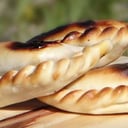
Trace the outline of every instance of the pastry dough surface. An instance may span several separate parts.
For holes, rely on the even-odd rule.
[[[0,43],[0,104],[0,108],[8,105],[25,101],[31,99],[49,95],[58,93],[58,91],[64,88],[68,88],[69,85],[73,83],[77,80],[79,81],[80,77],[87,73],[90,69],[101,67],[109,64],[121,56],[126,49],[128,45],[128,30],[127,23],[111,20],[107,20],[103,21],[87,21],[79,23],[74,23],[59,27],[53,30],[34,37],[31,39],[23,43],[19,42],[13,42],[9,41]],[[103,85],[108,87],[107,83]],[[73,88],[78,86],[75,85]],[[86,87],[90,88],[88,85]],[[92,90],[94,87],[92,85]]]
[[[125,60],[123,61],[127,62],[127,63],[120,64],[122,59],[123,58],[113,63],[117,63],[115,64],[111,64],[111,65],[100,68],[93,69],[89,71],[84,75],[80,78],[73,82],[63,89],[51,95],[39,98],[39,100],[43,102],[63,110],[80,113],[97,114],[102,114],[123,113],[128,111],[128,109],[128,56],[126,59],[124,56]]]

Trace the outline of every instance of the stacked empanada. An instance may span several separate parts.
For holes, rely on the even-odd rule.
[[[128,30],[127,23],[116,21],[109,20],[107,21],[88,21],[79,23],[75,23],[60,27],[48,32],[35,37],[24,43],[18,42],[6,42],[0,43],[0,76],[1,74],[0,83],[0,108],[8,105],[25,101],[30,99],[37,98],[45,103],[49,104],[55,107],[68,111],[80,113],[102,114],[113,113],[127,112],[128,110],[127,97],[128,99],[128,81],[127,70],[128,66],[127,63],[120,64],[120,62],[114,62],[117,64],[110,64],[114,61],[119,58],[122,54],[128,47]]]
[[[109,65],[104,67],[93,69],[89,71],[75,81],[71,83],[63,89],[51,95],[42,97],[39,99],[45,103],[46,103],[61,109],[68,111],[80,113],[103,114],[121,113],[128,112],[128,62],[128,57],[126,57],[127,61],[127,63],[119,64],[121,63],[115,62],[116,64]]]

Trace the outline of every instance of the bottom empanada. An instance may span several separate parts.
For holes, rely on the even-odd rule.
[[[40,97],[39,100],[43,102],[63,110],[79,113],[98,114],[104,114],[121,113],[128,112],[128,63],[122,63],[122,58],[121,61],[117,61],[117,63],[105,67],[94,69],[90,71],[83,76],[67,86],[61,90],[60,91],[48,96]],[[125,58],[124,62],[128,62],[126,59],[128,58]]]

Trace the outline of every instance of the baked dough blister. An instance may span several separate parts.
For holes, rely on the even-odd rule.
[[[0,44],[0,73],[1,77],[0,82],[0,107],[3,107],[12,104],[43,96],[45,96],[40,99],[47,103],[52,104],[48,101],[54,101],[55,96],[61,93],[61,97],[67,94],[69,98],[65,98],[62,109],[77,112],[75,109],[70,110],[72,103],[68,106],[65,105],[72,99],[69,96],[75,90],[70,90],[70,85],[79,79],[91,69],[101,67],[109,64],[121,56],[126,49],[128,44],[127,40],[128,36],[127,24],[122,22],[109,20],[107,21],[89,21],[81,23],[70,24],[66,26],[60,27],[52,31],[42,34],[31,39],[25,43],[15,42],[5,42]],[[82,90],[80,84],[80,93],[75,93],[77,99],[78,97],[87,92],[86,90]],[[93,87],[91,96],[95,91],[97,95],[97,90],[93,91]],[[58,100],[57,105],[61,102]],[[85,109],[83,113],[87,113]],[[65,109],[66,106],[70,109]],[[75,89],[76,86],[73,85]],[[87,111],[90,113],[92,111]],[[79,92],[79,90],[75,92]]]

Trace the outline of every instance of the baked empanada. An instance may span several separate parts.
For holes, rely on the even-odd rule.
[[[28,41],[28,43],[32,42],[43,41],[51,41],[55,40],[59,41],[61,40],[66,44],[76,45],[81,46],[90,46],[99,42],[101,42],[104,40],[110,40],[111,44],[117,46],[113,46],[112,50],[109,53],[109,54],[104,55],[100,61],[97,65],[97,67],[108,64],[119,57],[127,47],[128,41],[128,24],[123,22],[112,20],[108,20],[94,21],[90,20],[90,21],[81,22],[77,23],[74,23],[59,27],[49,32],[44,33],[34,37]]]
[[[92,46],[83,47],[81,51],[77,52],[72,55],[67,56],[61,48],[56,49],[58,47],[54,45],[56,51],[52,51],[52,48],[48,47],[44,49],[44,50],[51,49],[51,51],[47,52],[42,52],[44,51],[40,48],[39,50],[32,51],[28,49],[23,49],[19,48],[18,50],[13,49],[13,50],[8,48],[8,45],[16,45],[14,44],[8,43],[4,43],[0,45],[1,51],[4,49],[4,53],[2,54],[5,58],[1,58],[0,63],[1,67],[0,72],[1,72],[0,85],[0,107],[28,100],[34,98],[47,95],[54,93],[65,86],[73,81],[82,75],[87,71],[95,66],[102,56],[106,54],[110,51],[112,47],[110,41],[105,40],[107,41],[101,42]],[[63,53],[64,57],[58,59],[54,58],[56,59],[50,58],[52,59],[43,60],[42,58],[49,56],[50,52],[52,52],[54,57],[58,54]],[[67,51],[71,51],[70,46],[67,46]],[[42,56],[41,60],[37,60],[38,56]],[[57,53],[60,49],[61,53]],[[6,66],[8,69],[8,71],[6,71]],[[7,55],[11,57],[7,57],[7,56]],[[6,45],[4,46],[1,45]],[[44,53],[45,55],[42,54]],[[10,58],[13,57],[12,59]]]
[[[0,107],[1,107],[35,98],[37,97],[49,95],[54,93],[63,88],[69,84],[77,79],[84,74],[89,70],[95,67],[100,67],[110,63],[116,59],[124,52],[128,45],[128,35],[127,24],[122,22],[107,20],[109,21],[87,21],[87,22],[71,24],[66,26],[60,27],[54,30],[35,37],[25,43],[15,42],[6,42],[0,43],[0,103]]]
[[[121,113],[128,112],[128,63],[119,64],[120,62],[121,61],[117,61],[118,64],[114,64],[100,68],[93,69],[89,71],[84,75],[61,90],[53,94],[48,96],[40,97],[39,100],[43,102],[66,111],[74,112],[78,113],[99,114],[104,114]],[[128,61],[128,56],[127,58],[127,63]]]

